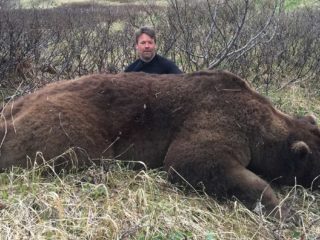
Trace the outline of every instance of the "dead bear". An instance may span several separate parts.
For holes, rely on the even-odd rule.
[[[320,173],[320,131],[314,119],[309,116],[298,118],[287,115],[274,108],[269,100],[250,88],[246,81],[227,71],[201,71],[193,73],[178,75],[160,75],[140,73],[123,73],[115,75],[102,74],[85,76],[75,80],[60,81],[46,86],[36,92],[5,104],[2,110],[0,130],[1,138],[0,169],[7,169],[12,166],[31,167],[36,159],[47,159],[56,168],[67,168],[75,164],[81,167],[103,158],[127,159],[141,161],[151,168],[162,167],[167,170],[172,181],[177,181],[182,177],[196,187],[200,182],[207,193],[215,196],[234,195],[251,209],[259,198],[269,213],[278,206],[279,201],[268,182],[275,180],[278,184],[289,185],[300,184],[307,187],[319,188],[318,177]],[[70,148],[79,149],[76,163],[66,156],[61,154]]]

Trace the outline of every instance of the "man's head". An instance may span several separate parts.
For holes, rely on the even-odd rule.
[[[148,27],[142,27],[135,33],[136,39],[136,49],[141,60],[145,61],[143,62],[148,62],[152,60],[156,53],[156,37],[155,32],[152,28]]]

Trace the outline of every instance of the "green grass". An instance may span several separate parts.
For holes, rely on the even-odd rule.
[[[315,115],[319,120],[320,114],[320,100],[317,94],[312,94],[311,88],[307,87],[308,88],[301,88],[300,86],[292,84],[294,85],[287,86],[285,89],[279,90],[271,90],[268,96],[275,106],[279,109],[287,113],[299,116],[302,116],[310,113]]]
[[[301,7],[308,6],[319,6],[319,1],[317,0],[286,0],[285,3],[285,9],[290,10]]]

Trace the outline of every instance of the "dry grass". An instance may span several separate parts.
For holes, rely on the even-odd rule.
[[[287,113],[290,113],[296,115],[302,116],[303,115],[313,113],[319,120],[320,114],[320,92],[315,89],[312,89],[312,86],[304,86],[302,87],[298,85],[290,85],[283,89],[279,91],[275,90],[270,92],[269,97],[276,107]]]
[[[187,192],[166,182],[166,173],[159,171],[133,171],[115,164],[112,170],[106,171],[98,167],[93,167],[83,172],[57,175],[43,176],[40,169],[26,170],[16,169],[0,175],[1,204],[3,204],[0,214],[0,233],[1,239],[209,239],[314,239],[320,235],[319,218],[320,194],[310,192],[298,186],[291,189],[282,189],[279,196],[296,209],[301,219],[297,225],[268,220],[263,216],[250,212],[235,200],[223,203],[218,203],[213,199],[205,195],[194,192]]]
[[[57,0],[45,1],[25,0],[21,0],[20,3],[23,8],[28,8],[32,7],[41,8],[46,8],[55,7],[63,5],[76,4],[95,4],[116,5],[137,4],[141,4],[154,3],[160,5],[167,4],[166,0],[146,0],[148,1],[142,0],[93,0],[95,1],[89,0]]]

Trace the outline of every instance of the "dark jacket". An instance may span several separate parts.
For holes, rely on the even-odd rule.
[[[149,62],[145,62],[140,59],[137,60],[128,66],[125,70],[125,72],[144,72],[148,73],[165,74],[178,74],[183,72],[177,67],[175,63],[157,54],[156,54],[154,58]]]

